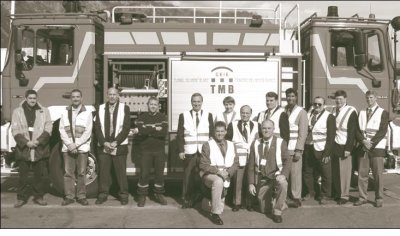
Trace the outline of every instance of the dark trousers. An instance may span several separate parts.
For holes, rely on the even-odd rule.
[[[183,186],[182,197],[184,200],[191,201],[196,200],[195,198],[201,194],[201,179],[199,175],[199,166],[200,156],[201,154],[197,152],[198,153],[192,154],[185,154],[185,159],[183,160],[184,170]]]
[[[117,182],[119,189],[118,196],[119,194],[119,200],[123,200],[128,199],[129,194],[128,191],[128,187],[126,171],[126,163],[127,155],[117,155],[115,156],[105,153],[101,150],[99,150],[99,193],[98,198],[101,199],[107,198],[109,194],[109,190],[112,183],[112,178],[111,174],[113,169],[115,173]]]
[[[42,159],[41,160],[34,162],[22,160],[18,161],[19,171],[19,181],[17,193],[17,199],[27,201],[29,197],[29,186],[31,186],[33,191],[33,195],[35,199],[43,198],[45,191],[45,182],[46,160]],[[30,169],[32,169],[34,174],[34,178],[31,184],[28,177]]]
[[[316,151],[312,145],[305,145],[303,157],[303,176],[305,187],[307,188],[308,192],[312,197],[316,195],[322,198],[326,198],[331,197],[332,181],[332,174],[331,159],[326,163],[322,163],[322,151]],[[321,178],[321,186],[317,183],[320,176]]]
[[[149,152],[143,151],[141,156],[140,163],[140,178],[138,184],[138,194],[143,195],[148,195],[149,180],[151,168],[154,166],[155,176],[154,189],[154,193],[165,193],[164,184],[164,175],[163,177],[165,162],[165,155],[164,150],[154,152]]]

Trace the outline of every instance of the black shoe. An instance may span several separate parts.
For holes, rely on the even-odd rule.
[[[18,200],[17,203],[14,204],[14,208],[20,208],[28,202],[25,200]]]
[[[90,204],[89,203],[86,198],[82,198],[84,199],[78,199],[77,202],[78,203],[82,205],[82,206],[86,206]]]
[[[102,204],[108,200],[105,198],[97,198],[97,200],[95,202],[96,205]]]
[[[232,207],[232,211],[235,212],[239,211],[240,210],[240,206],[239,205],[235,205]]]
[[[120,201],[121,205],[127,205],[129,202],[129,200],[127,199],[121,199]]]
[[[156,201],[162,205],[167,205],[167,201],[165,199],[163,194],[155,194],[154,196]]]
[[[272,217],[272,220],[276,223],[282,223],[282,217],[279,215],[275,215],[275,213]]]
[[[71,204],[75,202],[73,199],[65,198],[61,204],[62,206],[66,206]]]
[[[47,202],[42,199],[44,198],[34,198],[33,201],[35,204],[42,206],[46,206],[47,204]]]
[[[302,204],[300,199],[294,199],[295,205],[296,203],[299,208],[300,206],[301,208]]]
[[[338,202],[339,205],[345,205],[348,201],[349,200],[345,199],[341,198]]]
[[[221,218],[220,218],[218,214],[211,214],[211,218],[210,216],[212,222],[217,225],[223,225],[223,222]]]
[[[299,207],[298,203],[294,200],[288,199],[287,202],[288,207],[291,208],[298,208]]]
[[[188,200],[184,200],[183,204],[182,205],[182,209],[193,208],[193,204],[192,201]]]
[[[140,207],[144,207],[145,206],[146,196],[142,195],[141,194],[138,198],[138,201],[137,206]]]

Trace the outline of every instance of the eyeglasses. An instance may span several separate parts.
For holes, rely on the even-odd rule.
[[[313,106],[318,107],[316,106],[320,107],[324,104],[318,103],[313,103]]]

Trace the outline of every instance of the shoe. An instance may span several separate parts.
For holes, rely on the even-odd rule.
[[[71,204],[75,202],[73,199],[65,198],[61,204],[62,206],[66,206]]]
[[[102,204],[108,200],[105,198],[97,198],[97,200],[95,202],[96,205]]]
[[[369,202],[365,200],[360,200],[360,199],[353,204],[355,206],[360,206]]]
[[[82,206],[86,206],[90,204],[89,203],[86,198],[82,198],[84,199],[78,199],[77,202],[78,203],[82,205]]]
[[[239,211],[240,210],[240,206],[239,205],[235,205],[232,207],[232,211],[235,212]]]
[[[127,205],[129,202],[129,200],[127,199],[121,199],[120,201],[121,205]]]
[[[251,212],[255,211],[254,210],[252,206],[248,206],[246,207],[247,211]]]
[[[297,202],[297,201],[289,199],[287,201],[287,206],[290,208],[298,208],[299,206]]]
[[[182,209],[193,208],[193,206],[192,201],[188,200],[184,200],[184,203],[182,205]]]
[[[33,201],[35,204],[42,206],[46,206],[47,204],[47,202],[42,199],[44,198],[34,198]]]
[[[137,206],[140,207],[144,207],[145,206],[146,196],[142,195],[141,194],[138,198],[138,201]]]
[[[383,206],[383,201],[382,200],[378,200],[376,201],[375,202],[375,207],[380,208]]]
[[[345,205],[348,201],[349,200],[345,199],[341,198],[338,202],[338,205]]]
[[[211,214],[211,218],[210,216],[212,222],[217,225],[223,225],[223,222],[221,218],[220,218],[218,214]]]
[[[320,205],[327,205],[328,204],[328,200],[325,198],[321,198],[319,202]]]
[[[24,200],[18,200],[17,203],[14,204],[14,208],[20,208],[28,202]]]
[[[302,205],[301,200],[299,199],[294,199],[294,202],[298,205],[296,206],[301,207]]]
[[[156,200],[156,201],[162,205],[167,205],[167,201],[165,199],[163,194],[156,194],[154,195]]]
[[[281,216],[279,215],[275,215],[275,213],[272,217],[272,220],[276,223],[282,223],[283,220]]]

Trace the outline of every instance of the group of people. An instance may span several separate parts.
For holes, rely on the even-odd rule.
[[[348,203],[352,168],[352,155],[357,157],[359,199],[353,205],[358,206],[367,203],[368,173],[372,169],[375,191],[375,207],[383,207],[383,192],[382,177],[385,152],[398,155],[400,140],[392,136],[399,134],[400,125],[389,122],[389,113],[377,104],[377,93],[369,90],[366,94],[367,109],[358,112],[346,102],[347,94],[342,89],[335,92],[336,105],[331,112],[325,109],[325,98],[317,96],[308,112],[297,104],[297,91],[291,88],[286,90],[287,105],[281,108],[276,92],[266,93],[266,109],[252,119],[252,108],[248,105],[241,106],[239,115],[234,111],[235,99],[229,96],[222,100],[226,111],[214,115],[202,109],[203,97],[199,92],[191,96],[192,109],[179,115],[177,138],[179,156],[184,166],[182,197],[182,208],[191,208],[199,201],[209,206],[211,221],[218,225],[224,224],[220,216],[223,211],[228,189],[232,189],[232,209],[235,213],[242,208],[252,211],[257,208],[261,213],[266,214],[276,223],[282,222],[282,211],[288,207],[299,208],[303,198],[315,198],[322,206],[332,199],[341,204]],[[89,151],[94,133],[97,146],[99,192],[95,204],[102,204],[107,201],[112,180],[110,173],[115,172],[119,199],[122,205],[128,204],[128,185],[126,173],[126,160],[128,152],[128,135],[131,130],[129,106],[119,102],[118,88],[109,88],[108,101],[97,108],[94,123],[92,111],[82,104],[84,94],[78,89],[71,90],[71,104],[62,112],[59,127],[62,145],[61,149],[65,172],[64,177],[64,198],[61,205],[65,206],[77,202],[84,206],[89,204],[86,198],[85,177]],[[22,207],[28,200],[28,174],[30,167],[34,173],[33,191],[35,204],[48,205],[44,198],[44,184],[45,160],[50,154],[49,142],[52,131],[52,124],[48,109],[37,102],[37,92],[29,89],[25,95],[25,100],[13,111],[11,129],[16,142],[15,157],[18,162],[20,174],[16,208]],[[138,206],[143,208],[148,194],[150,169],[155,166],[154,197],[161,205],[166,205],[163,174],[165,162],[165,138],[167,134],[167,117],[158,111],[160,101],[155,97],[150,97],[148,104],[149,112],[140,115],[133,130],[140,143],[140,178],[137,186]]]

